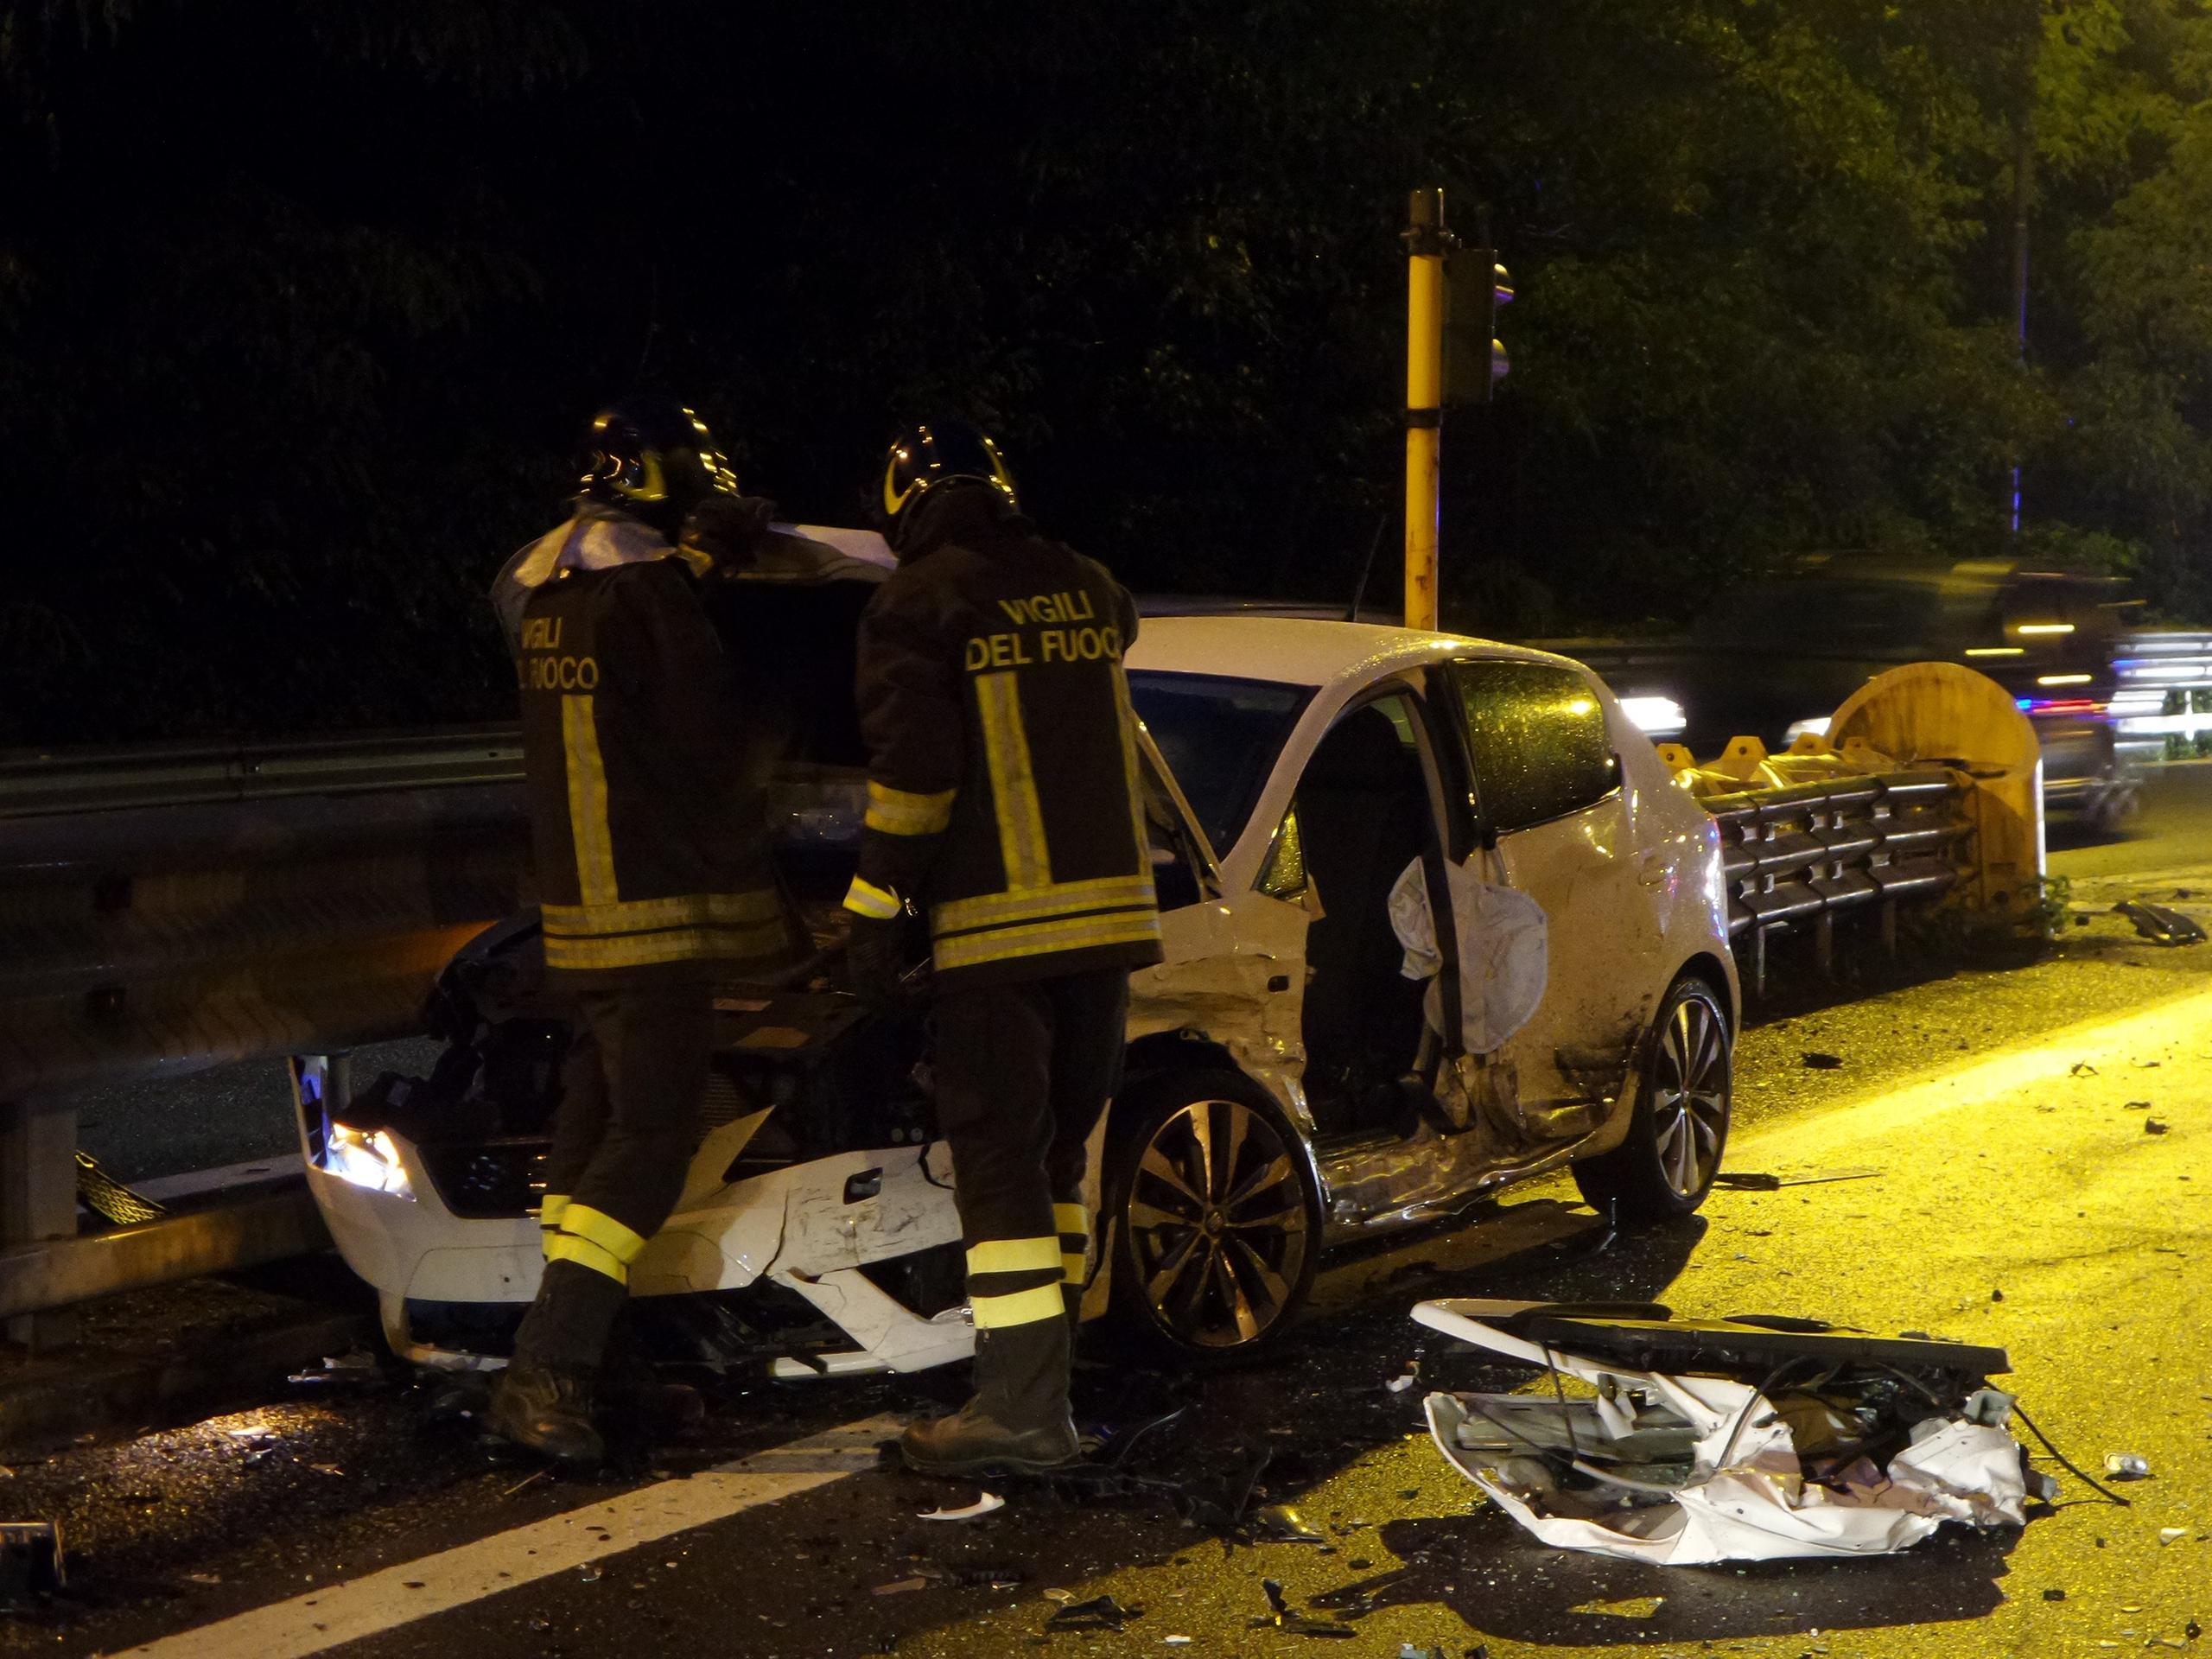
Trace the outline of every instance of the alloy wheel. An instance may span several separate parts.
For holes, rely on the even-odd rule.
[[[1307,1254],[1314,1246],[1297,1154],[1268,1116],[1237,1099],[1208,1098],[1192,1102],[1164,1118],[1144,1147],[1129,1184],[1123,1219],[1143,1296],[1165,1333],[1191,1347],[1224,1350],[1256,1341],[1287,1314],[1304,1279]]]
[[[1701,1194],[1715,1171],[1729,1122],[1730,1077],[1729,1044],[1716,1013],[1701,997],[1684,996],[1662,1032],[1654,1058],[1650,1115],[1661,1172],[1669,1189],[1687,1200]]]

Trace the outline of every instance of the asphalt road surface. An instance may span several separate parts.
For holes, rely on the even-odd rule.
[[[72,1549],[69,1592],[0,1622],[0,1654],[573,1656],[675,1652],[726,1655],[1285,1654],[1316,1639],[1251,1626],[1274,1579],[1293,1606],[1357,1586],[1368,1592],[1344,1654],[1490,1655],[2051,1656],[2197,1648],[2212,1617],[2212,948],[2159,949],[2107,909],[2130,893],[2212,914],[2212,767],[2162,776],[2139,836],[2060,851],[2082,919],[2047,957],[1832,991],[1791,979],[1741,1041],[1732,1170],[1797,1174],[1871,1167],[1866,1179],[1717,1194],[1692,1222],[1611,1243],[1563,1180],[1521,1190],[1471,1222],[1331,1268],[1310,1315],[1275,1354],[1233,1372],[1176,1382],[1094,1342],[1078,1406],[1089,1423],[1123,1430],[1179,1398],[1190,1410],[1128,1447],[1122,1478],[1009,1486],[1005,1509],[971,1522],[920,1519],[978,1491],[879,1468],[875,1448],[909,1410],[957,1395],[957,1376],[847,1383],[709,1380],[715,1415],[698,1442],[632,1451],[626,1472],[582,1482],[490,1460],[467,1420],[392,1374],[271,1388],[266,1406],[236,1418],[16,1464],[0,1481],[0,1518],[59,1518]],[[2116,1507],[2037,1452],[2063,1495],[2023,1531],[1944,1533],[1897,1557],[1835,1563],[1662,1570],[1547,1549],[1519,1532],[1444,1462],[1420,1430],[1424,1389],[1531,1387],[1535,1375],[1452,1351],[1407,1320],[1415,1300],[1452,1295],[1662,1300],[1686,1313],[1784,1312],[1886,1332],[1916,1329],[2007,1348],[2023,1402],[2058,1446],[2093,1471],[2108,1452],[2139,1453],[2153,1471]],[[1241,1542],[1230,1515],[1291,1502],[1325,1542]],[[1119,1632],[1045,1633],[1058,1607],[1103,1593],[1141,1612]],[[1419,1387],[1385,1387],[1418,1358]]]

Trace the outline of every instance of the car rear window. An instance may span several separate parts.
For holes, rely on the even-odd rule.
[[[1225,856],[1240,836],[1288,734],[1312,694],[1310,688],[1264,681],[1152,671],[1130,672],[1131,698],[1217,855]]]
[[[1618,781],[1603,711],[1593,688],[1578,671],[1547,664],[1507,661],[1464,661],[1455,664],[1481,808],[1492,827],[1503,834],[1592,806],[1611,791]]]

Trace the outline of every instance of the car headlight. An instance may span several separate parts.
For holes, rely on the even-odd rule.
[[[364,1131],[333,1122],[327,1130],[321,1165],[326,1172],[356,1186],[412,1200],[416,1198],[395,1142],[385,1130]]]
[[[1621,709],[1635,725],[1647,735],[1656,739],[1680,734],[1687,729],[1686,712],[1678,702],[1666,696],[1650,695],[1625,697],[1620,700]]]

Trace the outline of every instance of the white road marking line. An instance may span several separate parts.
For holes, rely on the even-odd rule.
[[[1964,1108],[2037,1085],[2070,1087],[2076,1064],[2094,1065],[2108,1088],[2136,1058],[2156,1058],[2178,1039],[2196,1037],[2212,1015],[2212,991],[2193,991],[2128,1014],[2098,1016],[1899,1087],[1838,1097],[1820,1115],[1764,1125],[1730,1145],[1726,1166],[1735,1167],[1815,1167],[1825,1159],[1853,1159],[1876,1135],[1913,1128]]]
[[[882,1415],[855,1422],[683,1478],[660,1481],[615,1497],[127,1650],[147,1659],[301,1659],[759,1507],[816,1489],[876,1466],[878,1443],[898,1433],[899,1420]]]

